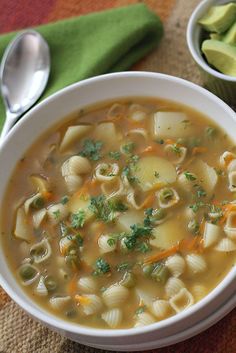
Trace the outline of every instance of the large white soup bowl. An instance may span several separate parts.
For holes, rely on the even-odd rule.
[[[35,140],[46,131],[70,113],[92,104],[109,100],[127,97],[155,97],[172,100],[189,106],[205,114],[216,123],[222,126],[230,137],[235,140],[236,130],[236,114],[225,103],[208,91],[196,85],[178,78],[160,74],[141,72],[125,72],[105,75],[83,81],[68,87],[48,98],[34,108],[21,119],[9,134],[1,148],[0,155],[1,174],[0,193],[0,202],[2,207],[3,198],[11,175],[18,161],[30,147]],[[0,284],[16,303],[33,317],[49,327],[71,339],[87,345],[119,351],[131,351],[155,348],[171,344],[187,338],[207,328],[222,317],[236,305],[234,283],[236,275],[236,268],[232,269],[220,284],[202,300],[186,310],[174,316],[146,327],[116,330],[104,330],[85,327],[68,322],[51,314],[40,307],[28,297],[17,282],[10,270],[4,253],[1,246],[0,251]]]

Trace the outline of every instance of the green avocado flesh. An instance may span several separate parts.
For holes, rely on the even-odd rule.
[[[236,45],[236,20],[235,22],[227,32],[224,36],[223,39],[224,42],[228,44],[235,45]]]
[[[236,77],[236,46],[233,46],[218,40],[208,39],[210,40],[205,40],[202,44],[202,51],[205,55],[208,62],[210,64],[225,75]]]
[[[206,31],[211,32],[223,33],[229,29],[236,20],[236,3],[227,3],[229,4],[219,6],[215,6],[211,7],[207,13],[197,22],[202,25]]]

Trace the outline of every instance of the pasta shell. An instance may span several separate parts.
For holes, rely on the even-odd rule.
[[[229,164],[228,162],[227,170],[229,173],[236,170],[236,161],[235,156]]]
[[[92,315],[97,313],[102,309],[103,305],[101,300],[100,297],[94,294],[86,294],[88,295],[83,295],[83,298],[85,298],[88,300],[84,302],[80,302],[81,307],[82,306],[84,314],[87,315]]]
[[[121,104],[118,103],[114,103],[108,111],[107,113],[107,117],[110,118],[118,118],[122,117],[125,113],[125,106]]]
[[[29,263],[25,263],[21,265],[18,271],[21,279],[21,283],[25,286],[32,285],[30,284],[34,283],[39,276],[39,272],[37,268]],[[29,276],[25,277],[24,275],[27,270],[28,273],[30,269],[30,278]]]
[[[206,287],[204,285],[200,284],[194,284],[191,288],[191,292],[195,299],[195,301],[199,301],[201,299],[206,296],[207,292]]]
[[[101,316],[103,320],[107,323],[109,327],[113,328],[113,329],[118,327],[121,323],[122,319],[122,311],[120,309],[116,308],[109,310],[103,313],[102,314]]]
[[[185,259],[186,259],[187,264],[188,268],[192,274],[196,274],[201,273],[205,271],[206,271],[207,267],[206,261],[202,255],[194,254],[188,254]]]
[[[108,253],[114,251],[116,249],[117,243],[115,241],[110,243],[109,245],[109,240],[112,240],[111,236],[107,235],[101,235],[98,240],[98,244],[99,248],[101,254]]]
[[[173,206],[178,203],[180,199],[178,194],[175,189],[171,188],[164,188],[162,189],[156,193],[160,208],[168,208]],[[165,190],[171,190],[173,193],[173,197],[165,202],[162,201],[162,196],[161,196]]]
[[[225,151],[220,157],[219,163],[220,161],[220,166],[223,168],[227,168],[227,167],[230,163],[230,161],[234,160],[236,157],[236,155],[231,152],[227,151]]]
[[[15,237],[19,238],[28,242],[30,242],[32,236],[29,224],[25,213],[24,208],[18,208],[16,216],[16,223],[14,233]]]
[[[176,294],[183,288],[185,287],[185,284],[178,278],[174,277],[170,277],[167,281],[166,285],[165,286],[165,290],[168,297],[169,298],[173,297]]]
[[[155,318],[150,314],[146,312],[145,312],[138,314],[138,318],[134,326],[135,327],[139,327],[146,326],[152,324],[156,322]]]
[[[43,221],[46,217],[47,213],[47,211],[44,207],[44,209],[42,209],[38,211],[36,211],[33,215],[33,225],[35,229],[39,228],[39,227]]]
[[[31,204],[35,201],[33,200],[39,199],[37,198],[41,197],[41,194],[39,193],[36,194],[27,199],[24,204],[25,213],[28,214]]]
[[[186,192],[191,192],[193,187],[193,182],[186,177],[185,173],[181,173],[181,175],[180,173],[177,179],[178,186],[181,187],[182,190]],[[191,173],[192,177],[197,179],[197,176],[193,173]]]
[[[73,193],[77,191],[81,186],[83,182],[83,178],[81,176],[77,175],[68,175],[64,177],[67,188],[70,193]]]
[[[171,308],[169,302],[165,300],[161,300],[159,299],[153,302],[152,311],[155,316],[160,320],[165,318],[169,316],[171,312]]]
[[[125,135],[130,136],[134,135],[143,137],[146,140],[148,137],[148,135],[146,130],[142,128],[136,128],[138,129],[133,129],[126,133],[128,134]]]
[[[60,203],[56,204],[55,204],[49,207],[47,211],[48,217],[52,224],[57,224],[61,221],[66,218],[69,212],[67,205],[64,205]]]
[[[183,257],[177,254],[168,258],[165,263],[167,267],[171,273],[174,277],[179,277],[184,271],[186,266],[185,261]]]
[[[165,153],[166,153],[167,157],[172,163],[176,165],[179,164],[183,163],[184,159],[185,160],[187,153],[187,148],[185,147],[178,147],[178,153],[176,153],[174,149],[172,144],[167,144],[164,149]]]
[[[227,238],[224,238],[220,240],[214,248],[216,250],[222,252],[231,252],[236,250],[236,243],[234,243],[231,239]]]
[[[113,285],[108,288],[103,292],[102,296],[105,303],[109,308],[113,308],[121,306],[125,301],[128,297],[129,293],[129,290],[125,287],[121,285],[116,285]]]
[[[77,142],[85,135],[91,130],[92,126],[90,125],[78,125],[76,126],[69,126],[64,136],[60,145],[60,152],[63,152],[73,145],[73,143]]]
[[[91,165],[88,159],[84,157],[80,156],[72,156],[64,162],[61,169],[63,178],[64,177],[70,175],[75,175],[86,174],[90,172],[91,170]]]
[[[119,167],[117,163],[110,164],[104,163],[100,163],[95,169],[95,176],[97,180],[105,182],[110,182],[114,180],[117,176],[119,172]]]
[[[93,293],[95,292],[97,288],[97,284],[94,278],[93,278],[89,276],[85,277],[81,277],[78,282],[78,288],[87,293]]]
[[[236,190],[236,171],[231,171],[231,173],[230,171],[228,175],[229,183],[229,189],[231,192],[235,192]]]
[[[60,252],[64,257],[68,251],[73,244],[73,242],[70,237],[64,236],[66,237],[61,238],[59,242],[59,246]]]
[[[111,198],[121,196],[125,194],[125,189],[123,183],[120,178],[115,178],[114,180],[108,183],[104,182],[106,183],[101,184],[101,187],[102,193],[106,195],[107,196],[107,200]]]
[[[59,311],[63,310],[70,302],[71,301],[71,297],[69,296],[56,296],[51,298],[50,298],[49,302],[51,306],[54,310]]]
[[[218,226],[214,224],[207,222],[205,224],[203,237],[204,243],[204,247],[206,248],[211,246],[216,243],[219,239],[222,233],[221,227]]]
[[[51,247],[49,242],[47,239],[43,239],[41,242],[37,243],[30,248],[30,253],[32,257],[33,255],[34,261],[36,264],[41,263],[49,259],[52,253]]]
[[[35,293],[40,296],[46,296],[48,295],[48,291],[45,285],[43,276],[41,276],[38,283],[37,287],[35,289]]]
[[[186,288],[182,288],[179,292],[170,299],[170,301],[169,301],[171,306],[177,313],[182,311],[194,304],[194,299],[192,295]]]

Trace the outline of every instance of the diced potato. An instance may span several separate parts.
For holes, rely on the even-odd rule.
[[[80,209],[83,209],[85,212],[85,221],[89,221],[93,216],[93,214],[89,209],[88,207],[90,203],[90,201],[89,197],[85,197],[84,195],[80,195],[80,197],[76,192],[71,198],[68,203],[68,206],[69,212],[73,213],[77,213]]]
[[[102,141],[110,144],[113,145],[114,141],[117,141],[118,137],[118,136],[114,123],[110,122],[103,122],[105,123],[100,123],[96,128],[94,132],[95,136],[95,138]]]
[[[175,245],[186,236],[187,232],[183,227],[180,220],[174,219],[170,219],[158,226],[158,227],[154,228],[152,233],[154,237],[154,238],[149,241],[151,245],[161,249],[167,249]]]
[[[175,182],[177,177],[176,171],[174,167],[170,162],[165,159],[159,157],[151,156],[147,156],[139,160],[137,164],[137,168],[135,168],[135,172],[133,172],[133,176],[137,177],[139,181],[139,185],[143,191],[147,191],[153,189]]]
[[[117,220],[117,224],[120,225],[121,229],[124,231],[130,231],[130,226],[134,224],[141,223],[142,223],[143,219],[143,213],[142,211],[128,210],[127,212],[123,213],[119,216]]]
[[[193,122],[189,122],[188,117],[185,113],[177,112],[158,112],[154,114],[153,121],[153,133],[155,137],[162,138],[176,138],[187,137],[194,133],[194,127],[192,123]]]
[[[27,217],[23,208],[18,208],[16,216],[16,223],[15,227],[14,234],[16,237],[26,241],[29,242],[32,238],[31,232],[29,224],[27,220]]]
[[[79,125],[75,126],[69,126],[62,140],[60,147],[60,151],[62,152],[69,148],[74,143],[77,141],[78,143],[81,138],[82,137],[91,130],[92,126],[90,125]]]
[[[193,161],[193,162],[189,167],[190,172],[194,173],[197,176],[199,185],[203,187],[203,188],[206,192],[209,198],[212,194],[214,190],[218,180],[218,176],[214,168],[209,166],[208,164],[199,159],[197,159]]]

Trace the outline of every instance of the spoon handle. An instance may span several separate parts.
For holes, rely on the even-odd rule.
[[[2,144],[5,139],[6,136],[10,130],[16,122],[20,115],[12,113],[9,111],[7,111],[6,116],[6,117],[1,134],[0,139],[0,145]]]

